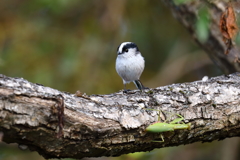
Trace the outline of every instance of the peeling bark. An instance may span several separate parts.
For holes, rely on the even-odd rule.
[[[197,142],[210,142],[214,140],[220,140],[229,137],[240,137],[240,101],[239,97],[240,93],[240,74],[236,73],[226,76],[222,76],[189,83],[177,84],[155,88],[141,92],[136,90],[132,91],[128,94],[123,94],[123,91],[107,95],[82,95],[79,97],[73,94],[63,92],[37,84],[31,83],[21,78],[10,78],[0,74],[0,129],[4,134],[3,141],[10,143],[17,143],[21,146],[26,146],[42,155],[46,158],[63,158],[68,157],[75,158],[109,156],[117,156],[128,153],[139,151],[149,151],[156,148],[175,146]],[[145,108],[160,109],[166,114],[161,115],[161,119],[176,118],[170,116],[168,112],[180,114],[185,118],[184,122],[192,124],[190,130],[179,130],[172,132],[167,132],[163,133],[165,143],[155,143],[151,141],[158,139],[160,134],[146,133],[145,128],[149,125],[158,120],[158,112],[144,109]],[[64,124],[62,137],[57,138],[59,131],[59,95],[64,98]]]
[[[222,14],[225,10],[227,6],[226,1],[213,1],[207,0],[189,1],[188,3],[184,3],[180,5],[176,5],[173,0],[163,0],[172,11],[175,18],[179,20],[190,33],[199,46],[206,51],[206,52],[215,64],[226,74],[228,74],[240,71],[240,63],[238,62],[239,56],[240,58],[239,51],[240,51],[239,47],[235,45],[233,49],[229,52],[231,53],[227,55],[225,53],[227,49],[227,45],[224,43],[220,29],[220,19]],[[201,42],[198,38],[196,32],[196,24],[198,17],[198,12],[204,5],[208,7],[208,13],[210,21],[209,32],[209,36],[205,42]]]

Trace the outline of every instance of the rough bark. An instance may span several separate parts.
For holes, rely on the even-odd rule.
[[[195,0],[184,3],[178,5],[173,2],[176,0],[163,0],[172,11],[175,18],[179,20],[190,33],[200,47],[205,50],[214,63],[226,74],[234,73],[235,72],[240,71],[240,67],[239,62],[237,64],[236,60],[239,59],[239,47],[235,46],[233,47],[228,55],[225,54],[227,47],[223,40],[222,35],[220,31],[220,18],[223,12],[225,11],[229,1],[218,0],[214,1],[208,0]],[[202,42],[198,39],[196,32],[196,24],[198,17],[198,12],[203,6],[203,5],[207,6],[209,15],[210,22],[209,31],[209,35],[206,41]]]
[[[68,157],[75,158],[109,156],[117,156],[131,152],[142,151],[149,151],[156,148],[175,146],[197,142],[210,142],[214,140],[220,140],[229,137],[239,137],[240,135],[240,73],[207,79],[190,83],[176,84],[160,87],[142,92],[136,90],[124,95],[122,91],[108,95],[76,95],[58,91],[54,89],[37,84],[31,83],[21,78],[10,78],[0,74],[0,129],[4,134],[3,141],[10,143],[18,143],[22,149],[26,146],[47,158],[61,158]],[[161,115],[162,120],[170,118],[173,119],[168,112],[181,114],[185,118],[184,123],[191,122],[191,129],[179,130],[172,132],[167,132],[163,133],[165,143],[155,143],[151,141],[159,138],[159,133],[146,133],[145,128],[158,120],[158,112],[144,109],[145,108],[161,109],[165,114]],[[59,118],[61,121],[61,106],[64,108],[64,126],[62,131],[63,135],[58,138],[60,132],[59,128]],[[62,98],[64,103],[61,105]]]

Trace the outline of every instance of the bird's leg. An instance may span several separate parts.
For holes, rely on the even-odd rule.
[[[124,89],[123,93],[128,93],[126,92],[130,91],[132,90],[127,90],[126,87],[126,83],[124,83]]]
[[[141,83],[142,89],[149,89],[149,88],[144,86],[140,80],[138,81]]]
[[[125,82],[124,84],[124,89],[123,93],[127,93],[126,86]]]
[[[147,87],[143,86],[143,85],[140,80],[137,80],[133,81],[137,88],[142,91],[144,89],[150,89]]]

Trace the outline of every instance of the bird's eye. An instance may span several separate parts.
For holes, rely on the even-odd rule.
[[[128,52],[128,49],[125,49],[125,52]]]

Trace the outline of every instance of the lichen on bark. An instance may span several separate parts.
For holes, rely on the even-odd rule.
[[[237,73],[226,76],[222,76],[188,83],[174,84],[143,91],[134,90],[125,95],[122,91],[107,95],[80,95],[80,97],[73,94],[61,92],[51,88],[29,82],[21,78],[12,78],[0,75],[0,129],[4,134],[3,141],[10,143],[17,143],[22,146],[28,146],[30,149],[38,152],[46,158],[63,158],[68,157],[75,158],[109,156],[117,156],[128,153],[139,151],[148,151],[157,148],[187,144],[199,141],[206,142],[232,137],[240,135],[240,109],[239,105],[240,101],[238,96],[240,93],[240,74]],[[173,120],[175,117],[171,114],[179,114],[183,116],[185,123],[191,122],[191,130],[181,130],[163,133],[164,139],[164,143],[153,143],[152,140],[158,140],[160,134],[147,133],[145,130],[147,126],[157,121],[159,117],[158,111],[147,109],[160,109],[165,113],[160,116],[162,121],[168,119]],[[62,95],[64,102],[64,126],[62,132],[62,136],[58,138],[59,128],[59,124],[58,109],[59,105],[58,96]]]

